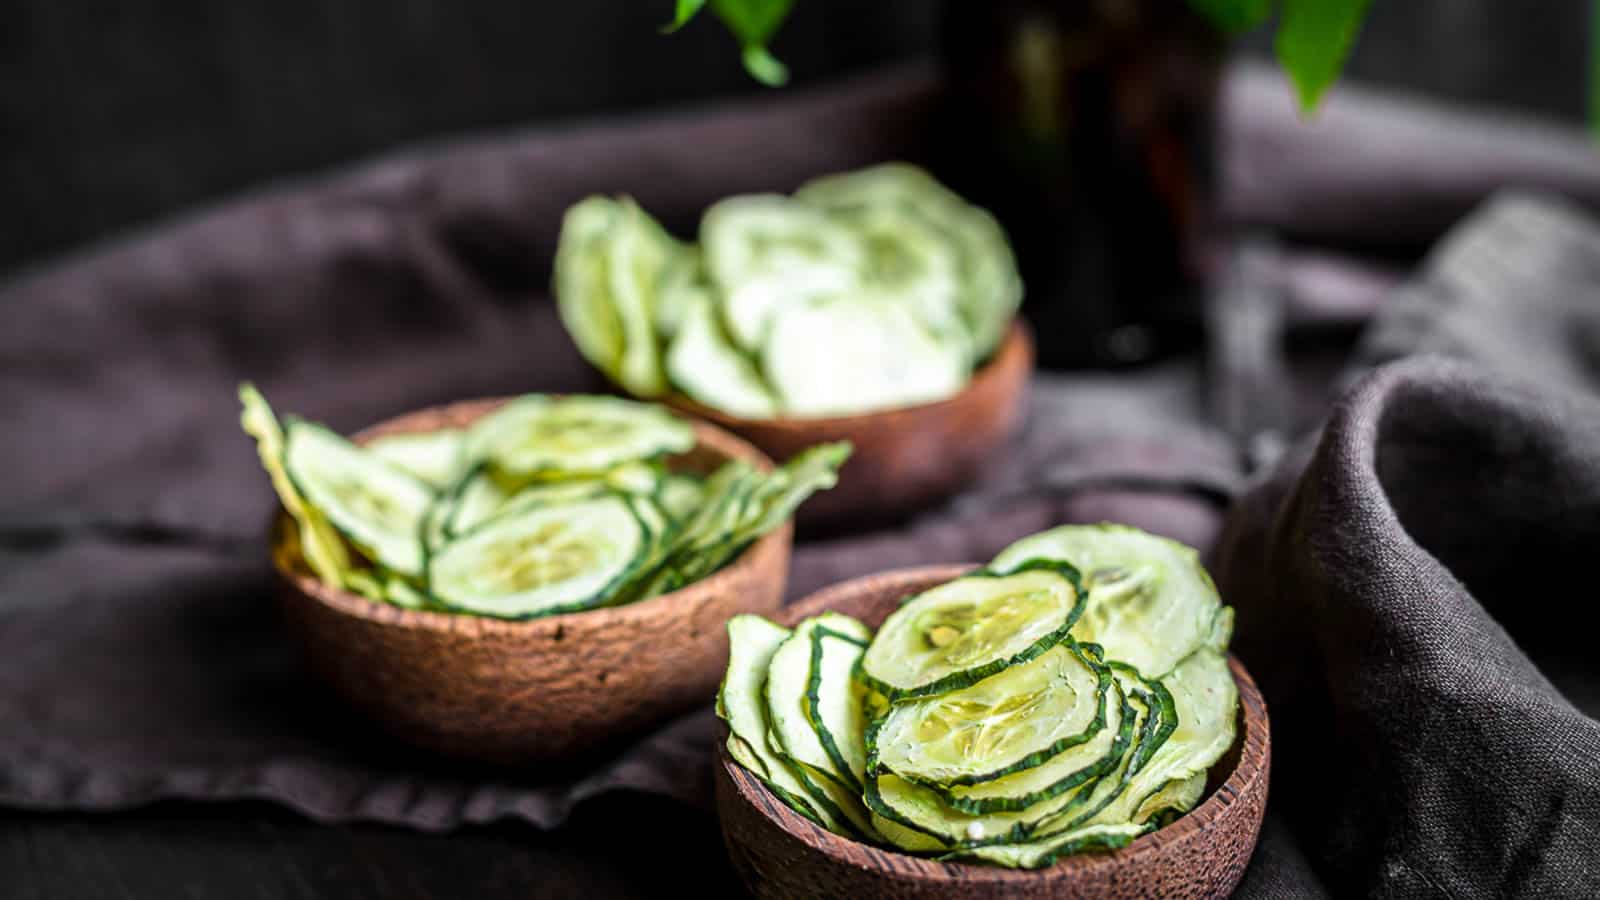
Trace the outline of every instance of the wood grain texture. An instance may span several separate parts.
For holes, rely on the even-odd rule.
[[[801,524],[832,522],[864,516],[876,521],[900,517],[951,495],[977,478],[984,464],[1008,441],[1024,420],[1027,385],[1035,357],[1031,335],[1020,320],[1012,325],[995,357],[977,373],[960,393],[943,401],[901,409],[832,418],[755,420],[738,418],[681,397],[667,398],[666,403],[744,437],[772,458],[783,462],[805,448],[824,442],[849,440],[855,448],[835,488],[814,497],[796,515]]]
[[[523,765],[569,761],[586,751],[603,749],[706,700],[715,690],[727,662],[726,618],[741,612],[771,614],[782,602],[793,527],[787,524],[760,539],[723,570],[683,589],[636,604],[519,621],[398,608],[329,586],[306,573],[278,564],[287,619],[314,669],[349,703],[400,738],[425,749],[486,762]],[[765,470],[773,464],[753,447],[714,426],[696,422],[697,447],[668,463],[673,469],[704,472],[726,459],[741,458]],[[358,442],[393,433],[464,425],[502,404],[504,399],[466,402],[415,412],[359,433]]]
[[[1045,870],[1023,871],[972,864],[941,863],[871,847],[825,831],[794,813],[728,757],[720,741],[715,771],[717,806],[730,859],[751,891],[760,898],[848,897],[866,900],[978,900],[982,898],[1213,898],[1229,896],[1242,877],[1258,838],[1267,796],[1270,744],[1267,710],[1256,685],[1235,658],[1229,663],[1240,693],[1240,736],[1234,747],[1212,770],[1207,797],[1193,812],[1117,851],[1074,856]],[[843,582],[785,609],[781,620],[788,624],[830,608],[874,625],[880,624],[905,596],[956,577],[972,567],[959,565],[900,570]]]

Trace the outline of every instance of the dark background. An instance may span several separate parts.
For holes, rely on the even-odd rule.
[[[120,231],[289,176],[314,173],[405,144],[460,134],[560,122],[762,91],[741,72],[732,39],[709,17],[670,39],[657,33],[673,5],[667,0],[225,0],[121,0],[11,0],[0,33],[0,275]],[[1508,107],[1576,121],[1584,116],[1589,3],[1584,0],[1378,0],[1351,66],[1351,75],[1457,100]],[[792,67],[795,89],[935,51],[941,4],[932,0],[799,0],[774,49]],[[1253,37],[1245,45],[1258,55],[1267,42]]]

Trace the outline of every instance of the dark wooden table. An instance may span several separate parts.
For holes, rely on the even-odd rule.
[[[180,900],[291,900],[334,897],[340,900],[551,898],[669,897],[689,892],[698,897],[740,896],[741,890],[727,862],[713,814],[657,798],[623,794],[587,802],[566,827],[546,834],[520,823],[468,828],[446,834],[428,834],[376,825],[322,825],[264,804],[163,803],[143,810],[111,814],[52,814],[0,811],[0,896],[9,900]]]

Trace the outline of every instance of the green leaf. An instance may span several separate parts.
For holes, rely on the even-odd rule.
[[[1309,111],[1316,107],[1326,89],[1338,78],[1371,0],[1284,0],[1275,42],[1276,55],[1294,85],[1302,110]]]
[[[704,7],[706,0],[677,0],[673,21],[662,27],[663,33],[671,34],[676,32],[689,22]]]
[[[788,15],[794,0],[712,0],[713,9],[740,43],[744,65],[748,73],[758,81],[769,86],[779,86],[787,82],[788,69],[768,51],[766,46]]]
[[[712,0],[714,10],[744,47],[761,46],[767,44],[788,15],[794,0]]]
[[[758,81],[770,87],[782,86],[788,79],[788,71],[785,65],[774,57],[763,46],[746,46],[742,55],[744,65],[748,73]]]
[[[1218,27],[1231,33],[1243,32],[1259,26],[1270,16],[1274,0],[1188,0],[1190,6],[1198,12],[1206,16]]]

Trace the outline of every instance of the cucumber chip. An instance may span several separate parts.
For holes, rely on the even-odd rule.
[[[424,482],[397,466],[318,425],[294,419],[288,427],[284,452],[284,469],[306,501],[323,512],[344,536],[387,568],[412,577],[422,574],[424,559],[422,544],[424,518],[434,499],[433,492]]]
[[[862,661],[861,676],[868,685],[894,702],[932,696],[970,686],[1009,667],[1036,658],[1060,642],[1080,616],[1084,605],[1077,572],[1069,563],[1035,563],[1004,575],[986,570],[974,573],[911,597],[883,623]]]
[[[966,345],[941,341],[919,321],[913,310],[878,293],[856,292],[828,296],[815,302],[788,305],[772,314],[774,324],[761,352],[762,371],[786,412],[797,417],[822,417],[858,414],[878,409],[909,407],[943,400],[961,391],[969,375]]]
[[[432,560],[429,573],[433,596],[452,608],[500,618],[524,618],[594,607],[604,602],[641,561],[649,546],[648,533],[626,500],[618,494],[573,503],[536,506],[522,513],[498,517],[443,548]]]
[[[562,397],[530,395],[512,402],[474,424],[468,438],[470,452],[511,476],[530,476],[553,472],[602,473],[621,463],[687,451],[696,444],[692,426],[662,408],[615,398],[582,396]]]
[[[817,702],[819,706],[822,671],[813,669],[819,632],[829,632],[846,636],[863,644],[870,639],[870,631],[858,622],[842,614],[829,613],[807,620],[793,632],[777,650],[769,663],[765,699],[777,748],[796,762],[803,764],[833,782],[854,792],[855,802],[859,805],[860,777],[848,767],[839,765],[843,755],[829,752],[815,718],[808,710],[813,708],[810,694],[814,677],[819,680]],[[834,658],[835,669],[827,679],[829,708],[836,728],[860,732],[860,726],[850,722],[860,718],[859,701],[850,712],[853,699],[850,675],[857,655],[846,653]],[[849,667],[840,672],[836,668],[842,664]]]
[[[1076,644],[1061,641],[1031,661],[1009,667],[966,688],[893,706],[877,729],[877,762],[908,779],[942,785],[978,785],[1041,766],[1068,749],[1079,748],[1107,728],[1107,696],[1114,682],[1109,669]],[[1005,795],[1010,785],[988,790],[984,796]],[[1089,758],[1098,759],[1105,749],[1096,745]]]
[[[700,403],[741,417],[755,419],[770,418],[777,414],[777,404],[754,363],[728,341],[711,300],[703,296],[688,301],[677,336],[667,353],[666,370],[670,381],[688,397]]]
[[[723,296],[723,316],[733,341],[745,351],[753,352],[762,346],[777,311],[819,297],[858,290],[866,257],[865,245],[854,232],[810,207],[777,195],[746,195],[724,200],[707,209],[700,228],[705,265],[711,280]]]
[[[610,198],[595,195],[571,207],[564,216],[554,263],[553,281],[559,316],[581,354],[603,372],[617,379],[626,345],[625,329],[608,287],[610,273],[605,244],[615,222],[621,217],[619,204]]]
[[[364,446],[371,452],[415,476],[436,490],[448,489],[461,475],[463,433],[456,429],[442,429],[437,431],[390,434],[370,441]]]
[[[1095,526],[1065,526],[1024,538],[1002,551],[992,565],[1002,571],[1038,559],[1070,561],[1081,570],[1089,601],[1072,633],[1075,639],[1101,644],[1109,658],[1124,662],[1157,679],[1211,638],[1213,622],[1231,631],[1231,612],[1220,620],[1221,598],[1192,548],[1127,526],[1099,525]],[[1219,637],[1225,646],[1228,636]]]

